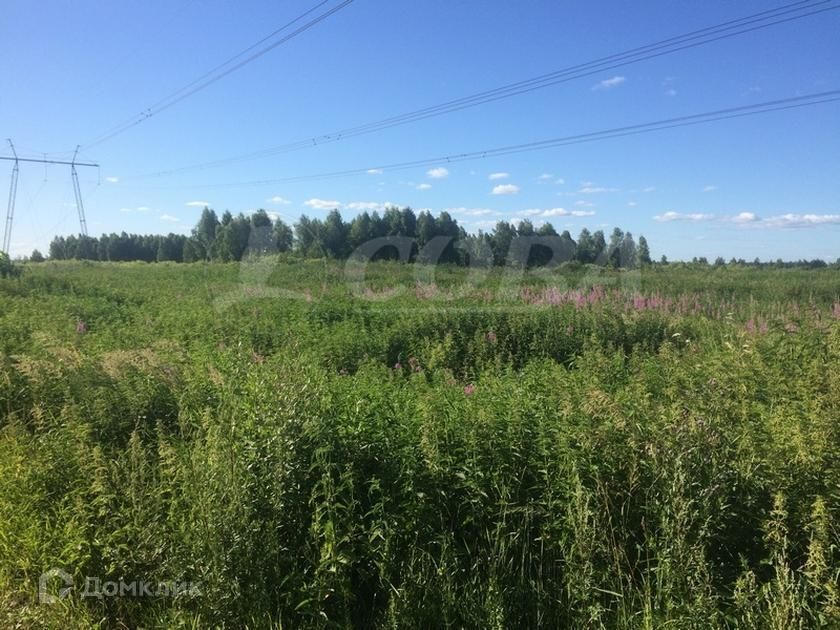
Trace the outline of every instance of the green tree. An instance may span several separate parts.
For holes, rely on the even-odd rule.
[[[418,241],[418,246],[422,249],[435,235],[435,221],[432,215],[429,211],[421,211],[417,218],[416,233]]]
[[[38,249],[34,249],[31,254],[29,258],[29,262],[37,263],[44,262],[45,258]]]
[[[215,212],[207,207],[205,207],[197,224],[192,233],[194,238],[202,245],[204,257],[209,257],[214,242],[216,238],[217,231],[220,227],[220,223]]]
[[[592,262],[604,266],[607,264],[606,249],[607,248],[605,236],[602,230],[597,230],[593,235]]]
[[[511,224],[505,221],[498,221],[490,238],[494,261],[495,265],[504,265],[508,258],[513,240],[516,236],[516,230]]]
[[[615,227],[611,235],[608,247],[607,248],[607,260],[610,267],[617,268],[621,266],[621,245],[624,237],[624,233],[619,227]]]
[[[348,226],[344,222],[339,211],[335,208],[327,216],[323,225],[323,244],[329,256],[339,259],[342,259],[349,255],[348,246]]]
[[[251,221],[241,213],[226,225],[221,227],[216,234],[211,250],[211,258],[225,262],[240,261],[248,246],[251,233]]]
[[[355,217],[351,222],[348,234],[348,242],[351,252],[356,250],[359,247],[373,238],[373,227],[370,215],[365,211]]]
[[[274,234],[274,243],[278,252],[282,253],[289,252],[292,250],[294,243],[294,235],[291,227],[280,219],[277,219],[274,224],[273,232]]]
[[[166,261],[181,262],[183,258],[184,241],[187,239],[182,235],[178,235],[171,233],[160,238],[158,242],[158,246],[156,258],[157,261]]]
[[[403,235],[414,238],[417,234],[417,218],[411,207],[407,207],[400,210],[401,218],[401,227]]]
[[[247,247],[250,254],[255,255],[262,255],[270,252],[274,247],[274,237],[272,220],[264,209],[259,209],[250,216],[250,232]]]
[[[583,228],[580,233],[578,238],[575,259],[584,264],[594,263],[595,259],[595,245],[593,237],[589,230],[587,228]]]
[[[182,261],[186,263],[196,262],[207,258],[205,250],[201,242],[197,238],[194,237],[185,239],[182,252]]]
[[[323,223],[317,219],[311,219],[305,215],[301,215],[298,221],[294,226],[295,237],[295,241],[300,254],[306,257],[320,258],[324,256],[325,252],[323,246]]]
[[[453,263],[460,260],[460,255],[455,246],[455,241],[460,236],[461,232],[457,223],[448,212],[442,211],[435,220],[435,236],[444,236],[450,239],[443,251],[440,257],[440,262]]]
[[[0,251],[0,277],[13,277],[19,274],[20,270],[14,265],[7,253]]]
[[[620,251],[620,266],[624,268],[632,269],[637,267],[638,256],[636,243],[631,233],[627,231],[622,239],[619,249]]]
[[[637,253],[638,262],[639,266],[647,266],[651,264],[651,259],[649,247],[646,238],[642,235],[640,235],[638,244]]]

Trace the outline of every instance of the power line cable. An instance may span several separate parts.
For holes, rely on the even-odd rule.
[[[84,145],[86,149],[99,145],[137,125],[202,90],[237,70],[310,29],[353,2],[353,0],[345,0],[338,5],[319,15],[282,38],[229,67],[221,70],[260,45],[298,22],[331,0],[323,0],[294,19],[205,74],[122,123],[105,132]]]
[[[802,0],[796,2],[673,37],[525,80],[365,124],[241,155],[139,176],[128,176],[123,179],[137,179],[159,177],[226,165],[234,162],[258,159],[342,140],[449,113],[522,94],[687,49],[840,8],[833,0]]]
[[[323,180],[363,174],[375,169],[394,171],[433,165],[446,164],[553,148],[658,131],[712,122],[816,105],[840,100],[840,89],[823,92],[706,112],[693,114],[603,130],[463,153],[446,155],[416,160],[376,165],[359,168],[315,174],[271,179],[170,188],[229,188]]]

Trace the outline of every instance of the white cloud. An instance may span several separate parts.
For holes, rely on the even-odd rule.
[[[197,201],[190,201],[186,203],[185,202],[185,206],[190,207],[200,207],[202,208],[210,206],[209,202],[205,201],[199,201],[201,200]]]
[[[342,205],[340,202],[331,200],[325,200],[317,198],[312,198],[303,203],[305,205],[313,209],[324,210],[328,210],[340,208]]]
[[[381,202],[357,201],[346,204],[347,209],[358,211],[383,211],[388,208],[395,207],[404,207],[400,204],[389,201]]]
[[[620,85],[626,81],[625,77],[621,76],[615,76],[608,79],[601,81],[592,88],[594,90],[605,89],[609,89]]]
[[[268,200],[271,203],[281,205],[289,205],[291,202],[281,196],[274,196]]]
[[[496,173],[492,173],[488,176],[489,180],[498,180],[505,179],[511,176],[510,175],[510,174],[506,172],[494,172]]]
[[[180,222],[180,219],[174,216],[168,214],[164,214],[159,217],[162,220],[172,222]]]
[[[717,190],[717,186],[713,185],[707,185],[702,188],[701,192],[707,193],[708,192],[712,192],[716,190]]]
[[[492,190],[492,194],[497,195],[506,195],[515,194],[519,192],[520,190],[519,186],[512,184],[504,184],[495,186]]]
[[[615,192],[618,190],[614,188],[609,188],[591,185],[583,185],[578,191],[578,193],[583,194],[595,194],[607,192]]]
[[[449,173],[448,169],[441,167],[437,167],[427,171],[428,176],[433,179],[443,179],[448,177]]]
[[[125,213],[129,213],[133,211],[133,209],[129,208],[120,208],[120,210],[118,211]]]
[[[542,173],[538,178],[538,180],[543,181],[550,181],[554,179],[554,175],[547,173]]]
[[[755,222],[758,218],[756,214],[752,212],[742,212],[735,216],[730,219],[732,222],[741,224]]]
[[[136,211],[141,212],[147,212],[151,209],[148,207],[142,206],[136,208]]]
[[[746,227],[765,228],[804,228],[831,225],[840,225],[840,214],[806,214],[788,213],[771,217],[761,218],[754,212],[744,211],[732,216],[718,217],[717,221],[724,223],[730,223]],[[675,212],[668,212],[655,216],[654,219],[661,222],[676,221],[692,221],[692,222],[712,220],[716,217],[710,214],[683,214]]]
[[[637,202],[635,201],[629,201],[627,205],[631,207],[633,207],[637,206]]]
[[[656,191],[656,187],[654,186],[647,186],[641,190],[641,192],[646,193],[650,193]]]
[[[475,208],[458,207],[454,208],[445,208],[443,211],[448,213],[469,216],[498,216],[500,213],[494,210],[485,208]]]
[[[654,219],[659,222],[686,221],[695,222],[711,220],[715,215],[698,213],[687,213],[687,214],[670,211],[663,214],[654,216]]]
[[[374,175],[379,175],[385,172],[381,169],[375,168],[374,168],[366,170],[367,174]]]
[[[432,185],[431,185],[427,183],[422,183],[416,186],[417,191],[418,190],[427,190],[432,188]]]
[[[588,201],[583,200],[579,200],[575,202],[575,206],[592,207],[595,205],[593,203]]]
[[[105,178],[105,181],[109,183],[118,183],[119,181],[119,177],[114,176],[110,176]]]
[[[577,210],[570,211],[563,208],[559,208],[541,209],[527,209],[517,212],[518,215],[525,216],[538,216],[546,218],[559,217],[580,217],[591,216],[595,214],[595,211]]]
[[[760,220],[759,225],[770,228],[799,228],[816,227],[826,225],[840,225],[840,214],[798,214],[789,213]]]
[[[352,202],[347,205],[347,208],[351,210],[364,211],[369,211],[378,210],[382,208],[382,204],[378,202]]]
[[[565,180],[562,178],[558,178],[555,182],[555,184],[560,185],[561,185],[565,184]]]

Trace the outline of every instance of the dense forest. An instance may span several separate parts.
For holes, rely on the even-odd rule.
[[[435,216],[425,210],[416,215],[412,209],[391,207],[382,214],[363,212],[347,222],[336,209],[332,211],[323,220],[302,215],[293,226],[261,209],[248,216],[241,213],[236,216],[225,210],[220,219],[214,210],[206,208],[189,236],[172,233],[166,235],[115,233],[95,237],[76,235],[54,237],[49,248],[49,258],[55,260],[141,261],[152,262],[238,261],[247,256],[282,253],[305,258],[328,258],[341,260],[360,255],[375,259],[449,263],[482,266],[516,264],[532,267],[567,262],[618,268],[638,268],[652,263],[648,242],[643,235],[636,241],[631,233],[615,227],[607,240],[603,231],[583,228],[575,240],[567,230],[560,233],[548,222],[537,227],[528,219],[515,223],[499,221],[492,231],[470,234],[446,211]],[[822,268],[828,265],[822,259],[764,262],[732,258],[728,261],[720,257],[710,263],[706,257],[695,257],[689,262],[700,265],[770,266],[776,268]],[[28,259],[32,262],[41,262],[46,258],[36,249]],[[658,262],[663,265],[669,261],[663,255]]]
[[[324,220],[302,216],[292,227],[280,219],[273,220],[264,209],[247,216],[241,213],[236,217],[227,211],[219,218],[213,210],[206,207],[190,236],[171,233],[167,235],[105,234],[98,238],[85,236],[55,237],[50,245],[49,257],[56,260],[69,259],[112,261],[160,261],[193,262],[202,260],[237,261],[248,255],[287,253],[309,258],[347,259],[354,254],[379,259],[467,264],[501,265],[508,262],[537,266],[570,261],[628,268],[651,263],[649,248],[643,235],[636,242],[632,234],[615,227],[608,241],[602,230],[591,232],[585,227],[575,240],[567,230],[559,234],[549,222],[536,227],[528,220],[513,224],[501,220],[490,233],[468,234],[447,211],[434,216],[426,210],[417,214],[410,208],[391,207],[382,214],[363,212],[349,221],[344,220],[338,210],[331,211]],[[44,259],[38,251],[30,259],[36,261]]]

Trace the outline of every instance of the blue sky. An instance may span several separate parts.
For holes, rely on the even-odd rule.
[[[314,0],[229,2],[201,1],[125,3],[9,0],[0,23],[0,136],[12,138],[22,156],[67,158],[80,143],[83,157],[101,163],[101,169],[79,169],[90,232],[188,232],[205,202],[218,211],[247,212],[262,207],[290,222],[302,213],[320,217],[338,203],[344,217],[390,203],[450,212],[469,230],[488,229],[498,220],[547,220],[576,236],[581,227],[610,230],[616,225],[649,239],[654,257],[835,258],[840,251],[840,102],[640,135],[487,159],[286,184],[218,186],[401,162],[599,130],[840,88],[840,11],[832,11],[465,110],[314,148],[165,177],[138,176],[246,153],[377,120],[524,79],[784,4],[763,2],[584,2],[444,0],[399,1],[357,0],[322,23],[185,100],[90,150],[83,145],[188,83],[315,4]],[[52,236],[78,232],[69,168],[22,164],[11,250],[14,255],[46,248]],[[5,201],[12,163],[0,162]]]

